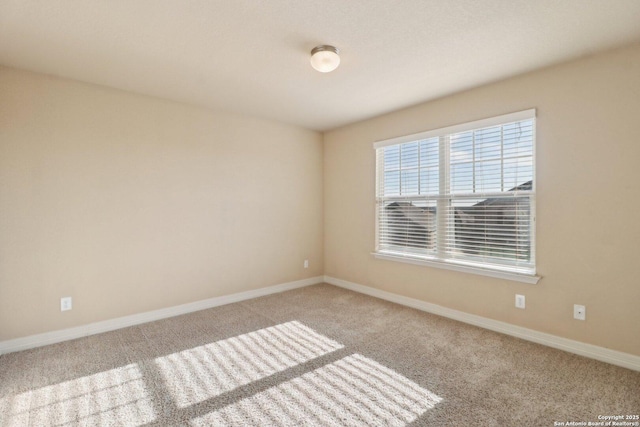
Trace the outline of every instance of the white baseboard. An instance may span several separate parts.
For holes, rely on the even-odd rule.
[[[271,286],[262,288],[194,302],[166,308],[117,318],[76,327],[39,334],[0,342],[0,354],[11,353],[83,337],[171,317],[263,296],[312,285],[323,282],[323,275],[310,278]]]
[[[324,282],[347,289],[438,315],[487,329],[579,355],[630,369],[640,372],[640,356],[630,354],[576,341],[494,320],[437,305],[416,299],[407,297],[324,275]]]
[[[328,276],[317,276],[311,278],[280,284],[258,289],[194,302],[89,324],[72,328],[44,333],[0,342],[0,355],[29,349],[83,337],[206,309],[294,289],[323,282],[361,293],[487,329],[608,363],[640,372],[640,356],[633,355],[552,335],[467,313],[426,302]]]

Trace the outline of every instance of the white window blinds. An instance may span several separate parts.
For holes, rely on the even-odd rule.
[[[377,252],[433,261],[439,261],[535,275],[534,226],[535,188],[534,183],[535,109],[376,143],[377,171]]]

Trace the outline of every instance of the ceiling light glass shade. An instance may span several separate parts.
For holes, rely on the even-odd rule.
[[[311,57],[310,61],[313,68],[318,71],[325,73],[330,72],[336,69],[340,63],[339,51],[334,46],[322,45],[314,48],[311,52]]]

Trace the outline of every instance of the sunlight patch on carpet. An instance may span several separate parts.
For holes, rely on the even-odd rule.
[[[161,372],[167,388],[171,393],[177,406],[183,408],[232,390],[238,387],[261,379],[342,348],[341,344],[326,337],[297,321],[292,321],[179,352],[155,359],[156,364]]]
[[[20,425],[54,425],[58,426],[83,425],[141,425],[154,421],[156,416],[141,373],[135,363],[119,368],[43,387],[6,398],[4,403],[10,411],[7,426]]]
[[[191,420],[191,426],[265,425],[368,426],[372,425],[403,426],[411,422],[440,402],[443,399],[394,371],[358,353],[349,356],[220,409]]]

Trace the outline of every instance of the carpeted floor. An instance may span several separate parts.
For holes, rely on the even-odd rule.
[[[32,350],[0,356],[0,426],[134,425],[139,426],[307,425],[418,426],[553,426],[557,423],[600,421],[598,416],[640,414],[640,373],[598,362],[327,285],[322,284]]]

